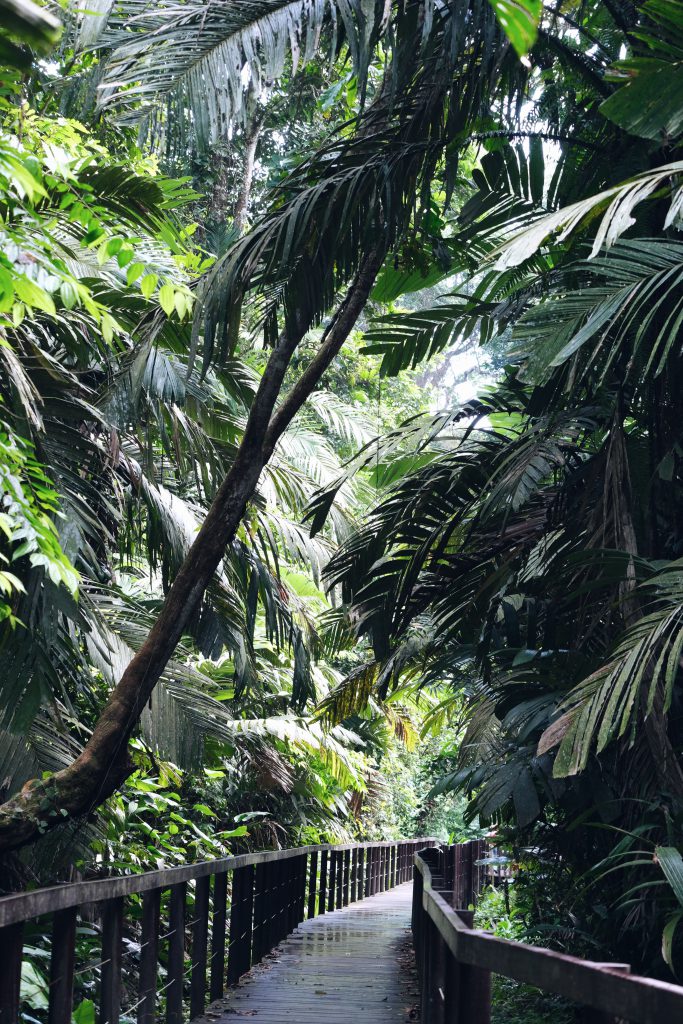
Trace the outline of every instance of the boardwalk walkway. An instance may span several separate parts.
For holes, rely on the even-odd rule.
[[[414,1019],[414,1008],[418,1000],[413,970],[406,970],[412,889],[410,882],[346,907],[304,922],[258,966],[252,969],[226,998],[211,1006],[204,1019],[215,1024],[235,1024],[243,1018],[262,1024],[403,1024]]]

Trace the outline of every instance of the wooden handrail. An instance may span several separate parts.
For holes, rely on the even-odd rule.
[[[148,872],[58,885],[0,897],[0,928],[60,910],[99,902],[123,896],[142,893],[159,888],[165,889],[179,883],[224,873],[244,867],[284,860],[319,851],[341,851],[357,849],[381,849],[396,846],[389,842],[308,846],[275,851],[265,851],[243,854]],[[421,844],[439,842],[431,836],[415,841]]]
[[[77,924],[80,916],[90,924],[100,920],[101,960],[85,968],[97,977],[98,1024],[120,1024],[122,993],[138,992],[134,1004],[126,1008],[142,1024],[155,1024],[162,1008],[168,1024],[182,1024],[203,1014],[207,999],[215,1000],[304,920],[410,880],[415,852],[438,841],[430,838],[405,841],[313,846],[245,854],[155,871],[59,885],[0,898],[0,1024],[18,1024],[24,924],[47,917],[50,965],[48,1024],[71,1024],[74,996],[74,980],[82,967],[77,962]],[[124,949],[124,937],[133,938],[139,953],[124,963],[131,943]],[[158,990],[160,956],[166,969],[163,988]]]
[[[449,899],[454,889],[442,890],[441,851],[417,852],[414,863],[413,930],[422,992],[422,1024],[487,1024],[490,1020],[490,974],[494,973],[570,999],[590,1011],[587,1020],[605,1022],[627,1021],[631,1024],[666,1024],[683,1021],[683,987],[666,982],[630,974],[628,965],[597,963],[550,950],[505,939],[473,928],[471,910],[454,908]]]

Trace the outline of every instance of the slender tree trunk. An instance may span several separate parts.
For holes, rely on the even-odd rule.
[[[0,853],[24,846],[68,818],[90,813],[113,793],[134,769],[128,755],[128,742],[147,703],[178,642],[221,561],[226,548],[235,535],[261,473],[281,435],[315,387],[352,330],[366,302],[384,257],[384,249],[369,252],[325,333],[318,350],[296,385],[275,409],[291,357],[309,327],[309,319],[301,313],[283,332],[269,359],[250,412],[245,432],[232,466],[218,492],[196,538],[168,592],[156,622],[115,687],[96,724],[88,744],[72,764],[46,780],[30,780],[16,796],[0,806]]]
[[[245,142],[245,148],[242,171],[242,179],[234,208],[233,225],[238,234],[242,234],[246,225],[248,209],[251,196],[256,152],[263,125],[263,113],[255,112],[247,131]]]

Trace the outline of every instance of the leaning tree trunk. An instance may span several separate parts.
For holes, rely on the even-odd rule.
[[[69,818],[90,813],[114,793],[134,769],[128,755],[128,743],[142,713],[184,630],[197,607],[238,528],[263,469],[282,434],[313,390],[352,330],[366,302],[385,253],[376,248],[365,257],[354,280],[325,333],[318,350],[301,377],[275,409],[291,357],[310,325],[303,315],[282,333],[269,359],[250,411],[245,432],[233,463],[210,508],[198,534],[166,596],[160,612],[149,633],[112,692],[82,753],[67,767],[47,779],[30,780],[16,796],[0,806],[0,853],[24,846]]]

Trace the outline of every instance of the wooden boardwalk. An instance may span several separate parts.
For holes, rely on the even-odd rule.
[[[410,954],[409,929],[412,892],[411,882],[340,909],[304,922],[256,967],[251,970],[225,998],[211,1005],[204,1020],[213,1024],[236,1024],[241,1019],[251,1019],[262,1024],[404,1024],[415,1019],[415,1007],[418,1002],[417,987]]]

